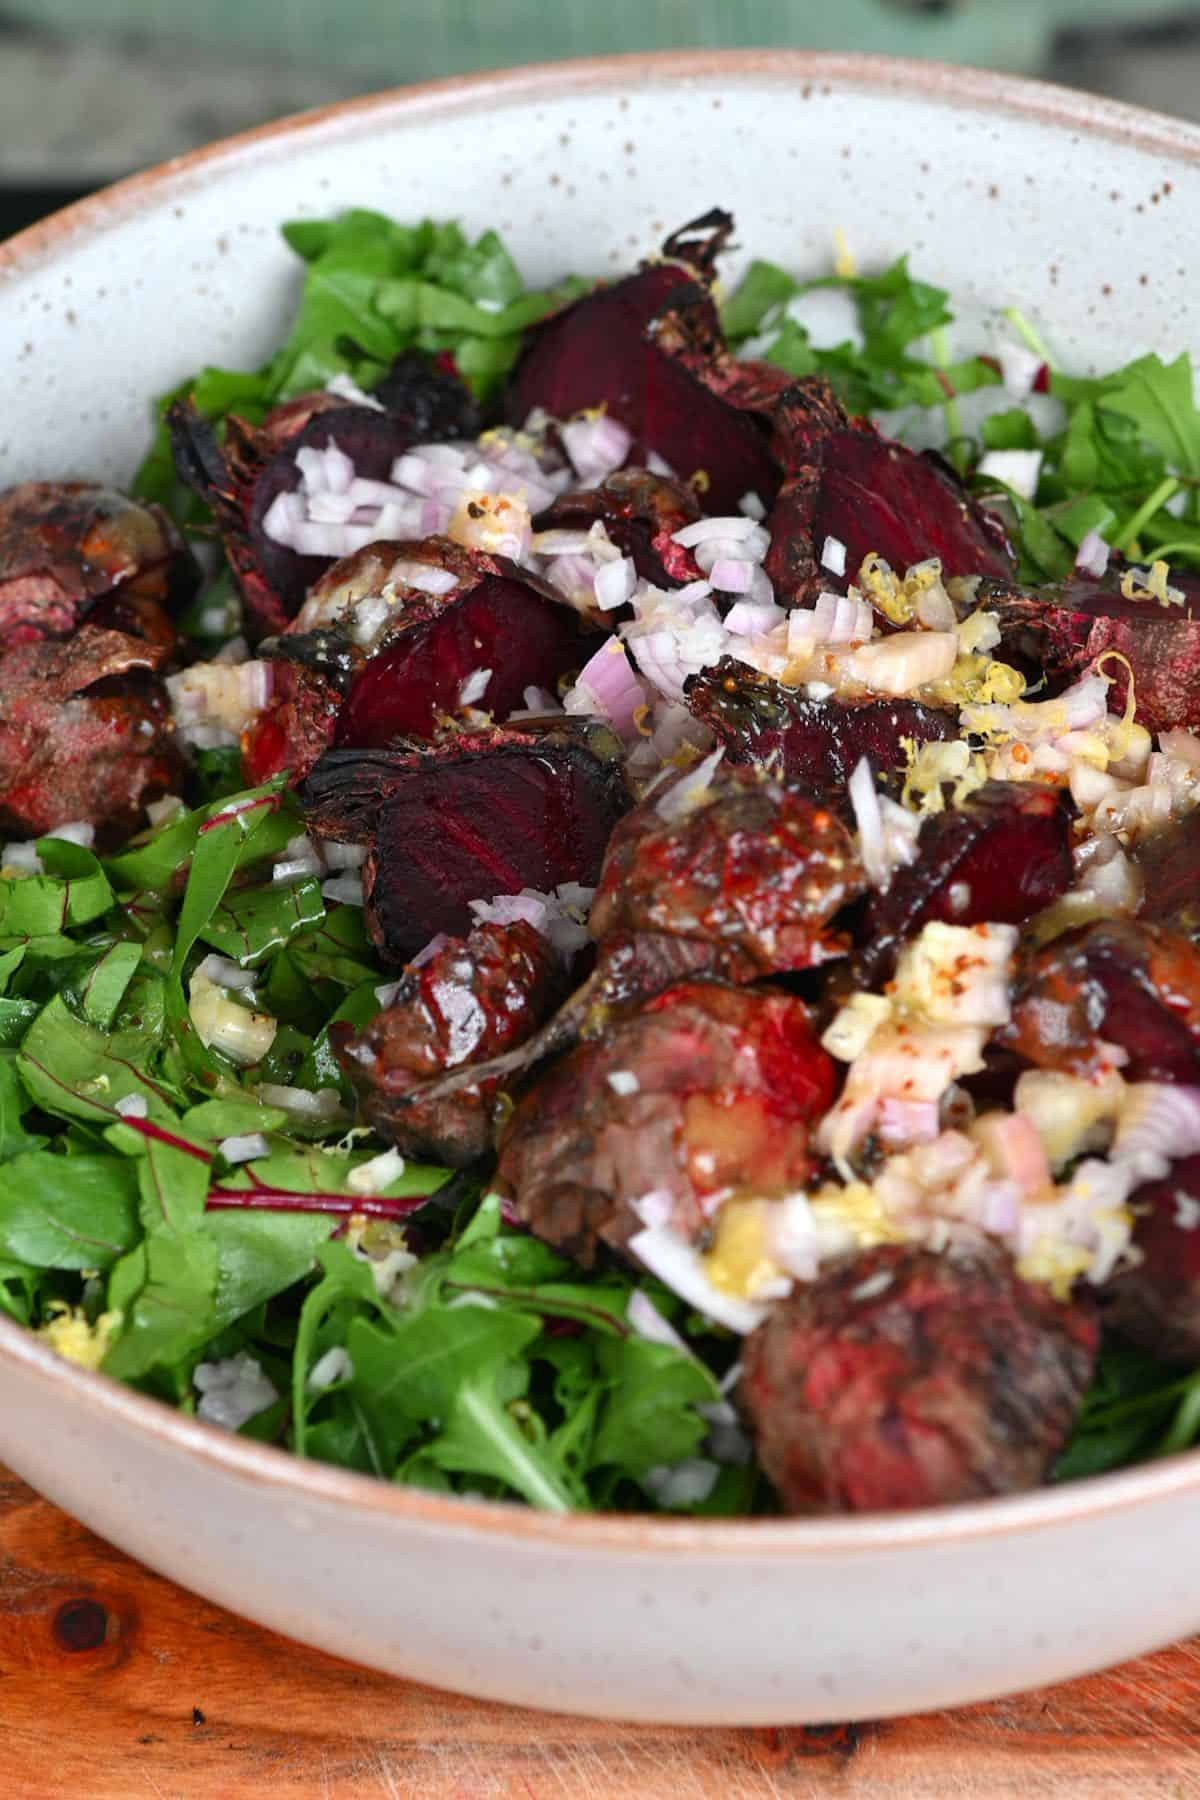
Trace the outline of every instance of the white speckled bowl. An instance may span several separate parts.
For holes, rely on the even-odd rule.
[[[549,67],[386,95],[266,129],[121,184],[0,248],[0,332],[6,375],[0,422],[0,477],[129,474],[146,437],[147,399],[205,361],[257,362],[278,339],[296,294],[296,270],[275,229],[279,220],[356,203],[501,227],[532,279],[622,267],[675,225],[718,201],[736,209],[742,244],[797,269],[826,267],[836,225],[868,266],[902,252],[972,305],[1016,303],[1044,320],[1060,355],[1080,368],[1139,349],[1195,347],[1190,243],[1200,228],[1200,132],[1188,126],[1042,86],[929,65],[773,52],[677,55]],[[1200,1455],[1194,1453],[1078,1486],[924,1515],[820,1521],[720,1523],[547,1516],[391,1488],[227,1436],[62,1362],[8,1321],[0,1321],[0,1457],[99,1533],[208,1597],[295,1637],[381,1668],[499,1700],[648,1720],[740,1724],[858,1718],[970,1701],[1080,1673],[1165,1643],[1200,1626]]]

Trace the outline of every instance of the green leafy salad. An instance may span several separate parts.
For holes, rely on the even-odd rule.
[[[306,822],[284,776],[246,788],[236,745],[196,748],[179,797],[111,855],[55,835],[10,850],[0,871],[0,1308],[63,1355],[248,1437],[383,1479],[565,1511],[614,1508],[738,1516],[776,1506],[730,1400],[740,1340],[641,1269],[615,1265],[587,1273],[516,1223],[486,1173],[407,1163],[360,1119],[351,1085],[329,1046],[334,1021],[364,1027],[385,1004],[398,970],[380,960],[357,905],[318,873],[276,874]],[[911,275],[903,259],[879,274],[803,283],[759,260],[722,302],[728,343],[797,375],[825,373],[850,412],[888,416],[893,431],[940,419],[943,451],[973,491],[1000,492],[1023,579],[1046,582],[1067,576],[1090,537],[1143,561],[1200,567],[1200,429],[1190,360],[1144,356],[1105,376],[1077,379],[1059,370],[1031,324],[1011,314],[1007,351],[1027,368],[1023,399],[994,354],[951,356],[948,295]],[[176,474],[164,410],[185,394],[219,435],[230,413],[255,425],[283,401],[341,379],[368,393],[406,349],[448,358],[485,408],[499,393],[529,326],[591,285],[571,276],[551,291],[529,292],[494,232],[471,244],[455,224],[402,225],[359,211],[283,227],[305,270],[301,300],[288,342],[258,371],[205,368],[162,402],[158,431],[134,488],[204,538],[207,511]],[[1109,1348],[1056,1474],[1070,1479],[1183,1447],[1200,1432],[1200,1380],[1121,1344]],[[237,631],[237,588],[221,563],[183,623],[201,655]],[[817,343],[797,302],[827,286],[852,303],[857,329],[841,343]],[[226,1030],[202,1033],[195,1009],[207,982],[221,998]]]

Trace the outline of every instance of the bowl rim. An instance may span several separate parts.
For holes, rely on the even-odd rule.
[[[286,1497],[363,1508],[386,1530],[420,1526],[445,1534],[503,1539],[565,1551],[574,1549],[639,1556],[686,1550],[714,1557],[847,1555],[1025,1534],[1200,1491],[1200,1449],[1054,1488],[916,1512],[835,1517],[706,1519],[634,1514],[548,1514],[514,1502],[478,1501],[405,1487],[306,1459],[198,1420],[104,1375],[66,1361],[16,1321],[0,1313],[0,1370],[18,1368],[35,1383],[228,1476]],[[298,140],[366,136],[382,120],[413,120],[596,91],[628,92],[717,77],[773,86],[834,84],[941,101],[953,108],[1003,114],[1125,143],[1179,162],[1200,163],[1200,127],[1156,112],[1032,79],[919,59],[779,49],[665,51],[568,60],[477,73],[369,94],[275,120],[136,173],[60,211],[0,244],[0,283],[33,274],[77,238],[100,235],[149,203],[168,203],[247,161],[278,159]]]

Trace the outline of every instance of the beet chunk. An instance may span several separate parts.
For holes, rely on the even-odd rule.
[[[1005,1043],[1037,1066],[1088,1075],[1112,1064],[1104,1046],[1116,1045],[1128,1054],[1120,1073],[1128,1080],[1194,1083],[1200,1071],[1200,951],[1186,938],[1163,927],[1130,920],[1097,921],[1061,935],[1025,959],[1018,970],[1011,1021],[1001,1034]]]
[[[773,539],[765,566],[781,602],[809,603],[821,588],[841,588],[857,580],[863,559],[873,551],[899,572],[930,557],[940,557],[944,576],[990,575],[1002,580],[1012,574],[1013,556],[1000,522],[971,499],[952,467],[935,453],[917,453],[884,437],[865,421],[848,419],[824,377],[812,376],[796,382],[774,405],[772,448],[784,472],[783,484],[766,523]],[[827,536],[845,545],[845,576],[838,579],[820,565]]]
[[[1155,831],[1137,845],[1132,858],[1140,872],[1145,888],[1139,915],[1154,923],[1165,925],[1181,932],[1195,941],[1200,941],[1200,811],[1192,811],[1178,820]]]
[[[1107,650],[1124,656],[1133,672],[1137,720],[1154,734],[1172,728],[1200,726],[1200,581],[1172,575],[1172,583],[1185,595],[1182,604],[1162,607],[1152,599],[1131,600],[1120,592],[1123,569],[1115,565],[1101,581],[1079,576],[1039,590],[987,585],[980,591],[980,603],[998,615],[1003,642],[1012,653],[1061,682],[1079,675]],[[1114,658],[1103,670],[1114,681],[1109,697],[1110,711],[1124,708],[1128,686],[1128,670]]]
[[[521,1100],[501,1139],[499,1172],[530,1229],[589,1267],[601,1242],[620,1251],[643,1226],[635,1204],[650,1193],[669,1198],[673,1225],[686,1237],[696,1237],[729,1186],[780,1194],[802,1187],[814,1169],[808,1128],[831,1103],[834,1085],[833,1062],[819,1046],[804,1002],[788,994],[694,981],[669,988],[638,1013],[579,1046],[551,1068]]]
[[[335,685],[302,663],[280,658],[274,660],[272,698],[241,735],[240,743],[243,778],[247,785],[255,786],[286,770],[294,782],[303,778],[332,742],[342,699]]]
[[[1133,1240],[1142,1260],[1115,1275],[1106,1286],[1101,1297],[1106,1325],[1112,1325],[1135,1344],[1164,1359],[1194,1367],[1200,1363],[1200,1155],[1175,1162],[1164,1179],[1143,1184],[1130,1196],[1129,1206],[1138,1217]]]
[[[430,960],[405,972],[394,1000],[359,1034],[343,1021],[330,1027],[334,1054],[356,1088],[364,1117],[383,1137],[407,1154],[461,1167],[490,1149],[492,1108],[500,1086],[498,1078],[463,1085],[447,1096],[425,1097],[432,1077],[506,1052],[528,1037],[548,1014],[563,985],[559,961],[548,940],[525,921],[510,925],[482,924],[463,939],[450,939]]]
[[[1099,1339],[1094,1310],[1080,1303],[1065,1305],[1019,1278],[1007,1253],[983,1240],[956,1244],[943,1253],[893,1244],[839,1259],[811,1283],[799,1283],[745,1341],[740,1397],[753,1422],[760,1460],[789,1512],[904,1511],[1024,1490],[1042,1483],[1069,1434],[1092,1373]]]
[[[873,895],[863,920],[858,971],[864,985],[874,985],[891,973],[901,945],[932,920],[965,926],[987,922],[1020,924],[1053,902],[1072,885],[1071,824],[1076,811],[1067,792],[1037,784],[992,781],[965,798],[961,805],[931,816],[921,825],[916,862],[895,872],[889,888]]]
[[[722,399],[691,366],[704,373],[724,345],[710,289],[714,259],[733,228],[729,215],[714,211],[666,241],[663,259],[609,286],[600,287],[532,328],[510,379],[505,416],[519,427],[537,406],[559,420],[601,405],[633,434],[630,459],[641,464],[652,451],[686,482],[703,472],[706,509],[715,514],[733,514],[745,493],[754,491],[768,505],[779,485],[779,475],[757,416]],[[675,355],[666,347],[677,339],[704,345],[698,356]]]
[[[375,846],[366,866],[367,923],[377,944],[391,956],[408,957],[441,930],[458,936],[470,928],[469,901],[516,893],[529,886],[545,892],[571,880],[594,886],[613,826],[628,804],[617,741],[599,727],[552,722],[453,735],[431,746],[390,751],[330,751],[317,763],[299,792],[311,825],[321,835]]]
[[[592,934],[603,942],[612,934],[662,933],[710,943],[727,953],[734,952],[757,973],[806,968],[843,953],[846,943],[828,928],[836,912],[866,889],[865,879],[850,833],[834,814],[814,800],[754,768],[718,766],[702,794],[689,790],[687,773],[658,788],[615,828],[607,853],[590,920]]]
[[[407,421],[418,443],[440,442],[453,439],[472,439],[478,435],[482,424],[480,409],[471,391],[461,377],[436,361],[434,357],[418,350],[406,350],[394,361],[388,372],[372,391],[371,397],[388,412]]]
[[[905,740],[920,744],[949,739],[958,735],[956,715],[909,700],[880,700],[857,704],[803,699],[798,691],[727,657],[686,682],[687,707],[712,730],[731,762],[769,764],[786,778],[813,793],[841,797],[859,759],[869,757],[877,783],[886,786],[906,768]]]
[[[450,596],[423,596],[424,604],[401,614],[380,648],[353,682],[337,725],[336,742],[341,746],[382,747],[402,736],[431,736],[440,719],[461,709],[464,685],[480,671],[490,673],[486,685],[467,703],[501,721],[525,706],[524,693],[530,685],[554,691],[563,675],[580,668],[591,654],[590,635],[573,609],[547,596],[543,586],[500,558],[482,558],[511,572],[481,573]]]
[[[627,468],[614,473],[596,487],[563,494],[535,520],[535,529],[589,529],[595,522],[602,522],[611,541],[634,562],[638,574],[658,587],[670,588],[702,577],[692,553],[673,541],[673,534],[700,517],[700,510],[690,489],[677,480],[639,468]]]
[[[163,649],[140,639],[84,623],[69,639],[24,642],[0,657],[0,831],[33,838],[69,821],[93,823],[102,844],[117,842],[141,821],[146,803],[176,789],[184,771],[165,691],[156,673],[164,658]]]
[[[176,610],[194,594],[200,572],[176,528],[160,507],[133,500],[118,492],[88,482],[28,482],[0,492],[0,644],[6,648],[47,637],[65,637],[100,604],[124,597],[132,607]]]

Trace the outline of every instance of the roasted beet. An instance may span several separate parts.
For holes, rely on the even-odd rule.
[[[663,259],[609,286],[600,287],[529,331],[506,396],[506,417],[519,427],[537,406],[559,420],[601,405],[634,435],[629,460],[640,464],[653,451],[685,482],[701,476],[706,509],[715,514],[733,514],[748,491],[770,504],[780,477],[757,416],[719,397],[693,369],[708,367],[709,354],[692,359],[663,347],[682,336],[719,350],[723,342],[710,291],[713,262],[733,226],[727,214],[712,212],[666,241]],[[686,333],[667,329],[682,314],[688,315]]]
[[[360,404],[310,411],[306,421],[283,442],[230,416],[223,445],[189,402],[174,402],[167,415],[178,472],[211,506],[223,537],[227,557],[243,598],[248,634],[255,640],[283,629],[302,604],[307,590],[336,559],[332,556],[303,556],[268,535],[262,522],[278,496],[301,487],[301,472],[295,458],[302,449],[322,449],[334,443],[353,461],[357,477],[386,481],[394,461],[417,440],[408,420]]]
[[[1185,595],[1182,604],[1163,607],[1151,598],[1132,600],[1120,592],[1124,571],[1115,566],[1101,582],[1081,576],[1036,591],[1007,585],[984,587],[979,601],[998,616],[1006,651],[1063,682],[1079,675],[1106,651],[1120,652],[1133,672],[1137,720],[1154,734],[1171,728],[1200,726],[1200,582],[1172,575],[1171,582]],[[1122,710],[1127,696],[1128,670],[1115,656],[1103,669],[1113,682],[1109,697],[1110,710]]]
[[[492,1108],[500,1082],[495,1078],[461,1086],[448,1096],[426,1098],[424,1091],[434,1076],[500,1055],[528,1037],[548,1014],[562,988],[562,970],[550,942],[525,921],[505,926],[489,923],[477,927],[464,939],[450,939],[430,960],[405,972],[394,1000],[359,1034],[346,1024],[334,1024],[330,1033],[335,1055],[356,1088],[364,1117],[380,1134],[407,1154],[458,1167],[477,1159],[490,1148]]]
[[[784,777],[811,792],[841,798],[857,762],[867,756],[878,784],[886,786],[906,769],[906,741],[917,745],[958,736],[956,714],[909,700],[880,700],[857,704],[806,699],[796,690],[727,657],[718,664],[687,680],[686,698],[689,709],[713,730],[731,762],[759,762],[778,770]]]
[[[1132,856],[1142,878],[1144,895],[1139,915],[1152,922],[1169,926],[1200,942],[1200,811],[1193,810],[1179,819],[1155,831],[1138,844]]]
[[[1034,783],[988,782],[960,803],[928,818],[921,827],[916,862],[896,871],[888,888],[874,895],[863,919],[858,974],[863,985],[875,985],[890,973],[901,945],[932,920],[967,926],[982,923],[1022,923],[1061,896],[1074,882],[1070,829],[1075,810],[1067,792]]]
[[[160,507],[135,501],[113,490],[83,482],[27,482],[0,493],[0,645],[6,648],[47,637],[65,637],[100,604],[126,598],[131,614],[144,617],[148,626],[133,635],[157,635],[161,629],[159,609],[174,610],[194,593],[199,570],[174,525]],[[104,621],[125,629],[127,621],[113,619]]]
[[[634,562],[638,574],[655,585],[670,588],[702,577],[692,552],[673,542],[674,533],[700,517],[700,510],[690,489],[677,480],[639,468],[627,468],[614,473],[596,487],[564,494],[535,520],[535,530],[588,529],[598,521],[604,525],[609,539]]]
[[[612,828],[628,804],[617,741],[599,727],[554,721],[454,735],[424,749],[328,752],[312,770],[300,793],[313,827],[326,837],[374,845],[365,873],[368,924],[377,943],[391,956],[408,957],[439,931],[462,935],[470,926],[469,901],[520,892],[526,886],[546,892],[567,881],[594,885]]]
[[[919,454],[882,436],[868,422],[848,419],[822,376],[799,380],[774,404],[772,448],[785,476],[767,523],[772,539],[766,566],[780,600],[809,603],[821,588],[843,589],[856,580],[864,558],[873,551],[898,572],[930,557],[940,558],[944,576],[990,575],[1003,580],[1011,574],[1014,561],[1001,524],[970,498],[952,467],[933,452]],[[836,577],[820,563],[825,542],[830,537],[845,546],[845,576]]]
[[[1112,1278],[1102,1293],[1105,1322],[1156,1356],[1193,1367],[1200,1365],[1200,1155],[1173,1163],[1165,1179],[1143,1184],[1131,1195],[1129,1205],[1137,1217],[1134,1242],[1141,1259]]]
[[[371,397],[390,413],[407,421],[414,433],[413,442],[423,443],[475,438],[481,429],[482,420],[479,407],[470,390],[460,377],[436,358],[418,350],[407,350],[397,358],[388,372],[372,391]]]
[[[502,721],[525,706],[525,691],[533,686],[555,691],[561,677],[586,663],[596,642],[578,615],[553,589],[504,558],[469,551],[436,537],[417,544],[376,545],[336,566],[314,597],[318,599],[341,569],[353,580],[364,555],[400,568],[418,561],[458,575],[457,586],[438,596],[410,586],[393,573],[385,584],[395,606],[380,647],[351,684],[338,723],[336,742],[343,747],[382,747],[403,736],[431,736],[439,721],[469,705]]]
[[[687,772],[658,788],[617,826],[608,849],[590,921],[592,934],[602,942],[612,934],[662,933],[709,942],[741,957],[760,973],[807,968],[844,952],[845,944],[829,927],[834,915],[865,890],[865,878],[849,832],[831,810],[756,768],[719,766],[699,793]]]
[[[70,821],[93,823],[102,843],[112,843],[139,824],[147,802],[177,788],[183,767],[163,686],[155,673],[164,658],[161,649],[125,634],[84,624],[68,639],[26,642],[0,656],[0,832],[34,837]]]
[[[830,1263],[814,1283],[799,1283],[744,1342],[739,1395],[752,1420],[760,1459],[788,1511],[799,1513],[884,1512],[960,1502],[1033,1488],[1043,1481],[1069,1434],[1092,1374],[1099,1338],[1093,1308],[1061,1302],[1019,1278],[1006,1251],[983,1241],[956,1244],[942,1252],[890,1244]]]
[[[816,1040],[804,1002],[787,994],[700,982],[677,985],[556,1063],[523,1098],[501,1138],[499,1173],[525,1222],[538,1234],[590,1267],[600,1242],[620,1251],[643,1226],[635,1205],[651,1193],[669,1205],[673,1225],[687,1237],[698,1236],[722,1195],[734,1186],[769,1196],[801,1189],[813,1171],[808,1128],[831,1103],[834,1085],[833,1064]]]
[[[1002,1033],[1005,1043],[1037,1066],[1088,1075],[1112,1066],[1112,1045],[1127,1053],[1120,1072],[1127,1080],[1195,1083],[1200,1077],[1200,951],[1186,938],[1163,927],[1130,920],[1098,921],[1063,934],[1027,957],[1019,967],[1010,1025]]]

